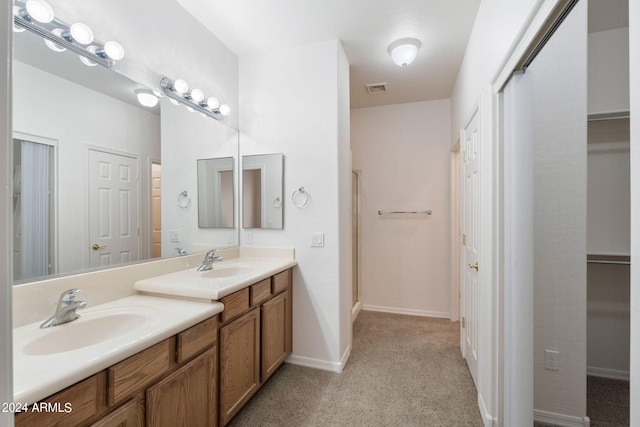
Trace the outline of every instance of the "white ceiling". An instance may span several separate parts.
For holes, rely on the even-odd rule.
[[[350,64],[351,107],[354,108],[446,98],[450,97],[479,5],[481,0],[241,0],[234,1],[176,0],[241,58],[246,54],[320,42],[335,39],[341,40]],[[386,48],[395,40],[408,37],[418,38],[422,44],[415,62],[403,68],[393,64]],[[387,82],[387,93],[367,94],[364,84]]]

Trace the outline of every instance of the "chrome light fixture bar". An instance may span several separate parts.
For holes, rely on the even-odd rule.
[[[229,106],[225,104],[212,106],[208,103],[208,99],[216,99],[214,98],[208,98],[198,89],[188,90],[188,86],[184,80],[173,80],[163,75],[160,82],[160,87],[166,96],[176,101],[185,105],[186,107],[217,120],[222,120],[224,116],[228,115],[230,111]]]
[[[116,62],[105,51],[105,43],[93,38],[83,45],[80,41],[76,41],[72,35],[72,26],[61,20],[55,17],[48,22],[41,22],[29,15],[27,8],[27,2],[15,2],[17,13],[14,13],[14,25],[18,28],[24,28],[61,47],[88,59],[90,61],[101,65],[106,68],[111,68]],[[116,42],[107,42],[110,46],[117,46],[119,51],[116,55],[116,58],[121,59],[124,55],[124,51],[120,45]]]

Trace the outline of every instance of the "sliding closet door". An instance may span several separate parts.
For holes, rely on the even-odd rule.
[[[531,425],[532,407],[535,420],[552,424],[581,425],[586,415],[586,296],[587,82],[587,1],[579,1],[522,75],[514,75],[504,92],[505,109],[504,148],[505,286],[505,394],[511,402],[505,405],[505,425]],[[555,357],[557,363],[545,367],[545,358]],[[534,391],[532,400],[531,383]]]

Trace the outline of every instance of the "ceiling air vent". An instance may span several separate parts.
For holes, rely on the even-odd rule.
[[[386,91],[386,82],[382,83],[378,83],[366,84],[365,86],[368,93],[385,93]]]

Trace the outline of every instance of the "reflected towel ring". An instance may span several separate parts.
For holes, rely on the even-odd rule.
[[[191,203],[191,199],[188,195],[187,191],[185,190],[179,194],[177,198],[178,206],[183,209],[187,209],[190,207]]]
[[[309,203],[311,199],[310,194],[304,190],[304,187],[300,187],[300,188],[292,193],[292,201],[294,205],[299,208],[305,208]]]

